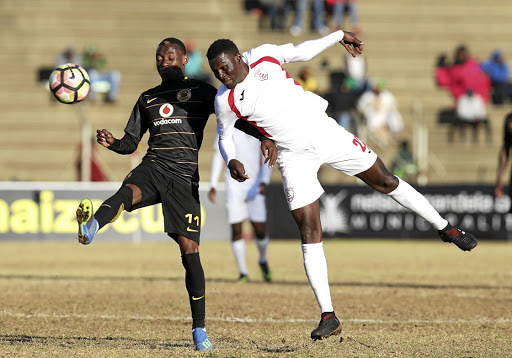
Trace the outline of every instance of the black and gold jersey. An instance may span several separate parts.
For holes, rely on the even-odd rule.
[[[214,113],[214,101],[217,90],[212,86],[204,82],[185,77],[179,80],[164,82],[160,85],[142,93],[134,107],[125,129],[125,136],[108,148],[118,153],[125,154],[133,152],[145,133],[149,130],[148,150],[142,161],[148,160],[154,163],[156,168],[164,174],[174,177],[183,182],[190,183],[199,181],[198,164],[198,152],[202,144],[205,125],[210,115]]]

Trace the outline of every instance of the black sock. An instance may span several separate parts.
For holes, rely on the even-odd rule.
[[[192,328],[200,327],[205,328],[205,281],[204,272],[200,260],[199,253],[183,254],[182,257],[182,262],[186,272],[185,278],[185,282],[188,293],[192,316]]]
[[[131,188],[127,186],[122,186],[115,194],[104,202],[102,204],[94,214],[94,216],[98,223],[100,229],[108,223],[115,221],[120,214],[124,210],[130,209],[132,205],[133,192]]]

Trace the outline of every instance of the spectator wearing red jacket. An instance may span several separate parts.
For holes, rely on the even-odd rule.
[[[455,101],[470,89],[476,94],[480,96],[487,105],[490,97],[491,82],[489,78],[482,70],[478,61],[470,56],[468,49],[463,44],[456,49],[454,63],[450,65],[446,64],[445,56],[441,56],[438,61],[436,72],[436,79],[437,83],[440,87],[448,89],[454,98]]]

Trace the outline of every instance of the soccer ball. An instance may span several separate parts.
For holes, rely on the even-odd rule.
[[[51,91],[57,100],[66,104],[71,104],[79,102],[86,98],[90,90],[90,78],[86,71],[79,65],[70,63],[61,65],[54,69],[49,79],[49,86]]]

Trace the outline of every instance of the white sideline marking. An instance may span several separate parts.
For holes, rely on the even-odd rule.
[[[50,318],[65,319],[69,318],[92,319],[129,320],[154,321],[158,320],[177,321],[183,321],[190,320],[190,317],[167,316],[149,316],[151,315],[141,316],[137,315],[131,316],[101,315],[79,314],[36,313],[34,314],[29,314],[7,310],[0,311],[0,316],[4,316],[20,318]],[[486,318],[464,319],[447,319],[429,320],[417,319],[399,320],[377,319],[362,319],[358,318],[346,319],[341,319],[342,322],[377,324],[475,324],[512,324],[512,318],[505,318],[501,317],[496,319]],[[249,323],[286,323],[309,322],[317,322],[317,319],[303,319],[299,318],[279,319],[269,318],[259,319],[244,317],[207,317],[208,321],[232,322]]]

